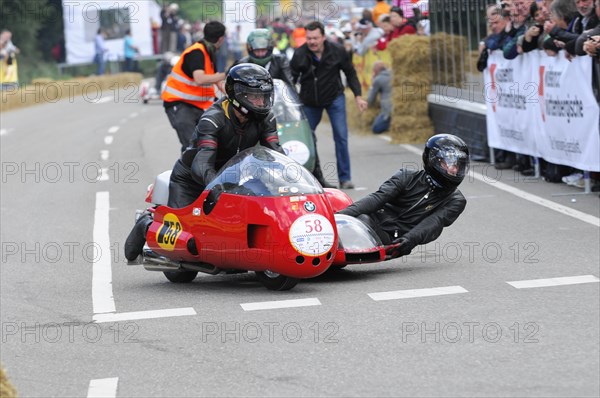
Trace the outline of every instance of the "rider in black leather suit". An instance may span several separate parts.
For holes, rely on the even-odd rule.
[[[258,65],[245,63],[231,67],[226,79],[226,87],[227,98],[222,98],[205,111],[197,125],[191,141],[193,144],[185,150],[174,166],[170,180],[168,206],[176,208],[184,207],[193,203],[203,191],[205,186],[214,178],[218,170],[232,157],[240,151],[259,144],[284,154],[279,142],[275,117],[271,112],[274,93],[272,80],[267,70]],[[125,243],[125,256],[130,261],[135,260],[142,252],[146,239],[146,232],[152,221],[151,213],[145,212],[136,222]]]
[[[337,213],[356,217],[374,229],[384,245],[389,245],[387,254],[393,258],[409,254],[415,246],[428,243],[439,237],[444,227],[450,226],[463,211],[466,205],[466,199],[457,188],[464,178],[469,166],[469,151],[463,140],[450,134],[441,134],[432,137],[428,140],[423,154],[424,170],[418,171],[402,169],[382,184],[377,191],[352,204]]]
[[[227,98],[220,99],[204,113],[197,125],[191,141],[193,143],[182,155],[173,168],[170,181],[168,206],[178,208],[183,207],[193,203],[222,166],[237,153],[258,143],[273,150],[284,153],[279,143],[275,117],[271,112],[273,100],[273,82],[267,71],[261,66],[246,63],[236,65],[230,69],[226,81]]]

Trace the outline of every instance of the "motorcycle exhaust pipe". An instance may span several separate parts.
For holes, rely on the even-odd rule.
[[[221,269],[209,264],[203,263],[198,263],[178,262],[157,254],[150,250],[145,250],[143,256],[142,264],[146,270],[151,271],[192,271],[205,273],[215,275],[220,273]]]

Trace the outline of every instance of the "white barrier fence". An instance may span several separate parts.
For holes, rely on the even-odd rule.
[[[592,90],[592,59],[588,57],[575,57],[572,61],[566,60],[563,50],[556,57],[551,57],[540,51],[534,51],[521,55],[512,61],[504,59],[501,51],[493,51],[488,58],[488,67],[484,72],[485,90],[487,109],[487,125],[488,143],[490,147],[543,158],[550,162],[569,166],[586,171],[600,171],[600,133],[599,129],[600,111]]]

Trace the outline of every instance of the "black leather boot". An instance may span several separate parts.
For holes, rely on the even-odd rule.
[[[152,215],[148,212],[144,212],[139,218],[133,228],[126,240],[124,247],[125,256],[127,260],[133,261],[142,253],[144,245],[146,241],[146,233],[153,220]]]

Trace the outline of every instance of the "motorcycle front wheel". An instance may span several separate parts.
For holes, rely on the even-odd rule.
[[[280,274],[269,271],[256,271],[255,273],[257,278],[260,283],[264,285],[267,289],[272,290],[279,291],[283,291],[292,289],[299,281],[299,279],[285,276]]]

